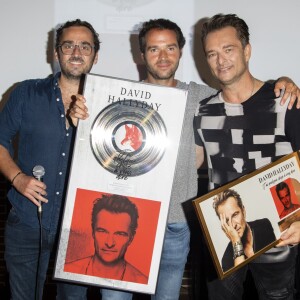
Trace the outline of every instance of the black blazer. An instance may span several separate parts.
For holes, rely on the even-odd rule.
[[[265,218],[261,219],[250,222],[247,222],[250,227],[252,231],[254,243],[254,253],[255,253],[276,240],[276,239],[273,228],[269,219]],[[227,247],[224,253],[222,260],[222,268],[224,272],[228,270],[234,266],[233,254],[233,250],[232,243],[230,242]]]

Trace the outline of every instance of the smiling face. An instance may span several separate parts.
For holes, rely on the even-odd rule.
[[[235,198],[231,196],[226,200],[218,206],[217,211],[218,215],[224,214],[225,215],[227,224],[231,221],[233,228],[237,231],[240,238],[242,238],[243,235],[247,226],[246,220],[245,219],[246,215],[245,213],[245,209],[242,209],[239,207]]]
[[[152,83],[162,84],[162,81],[170,80],[174,80],[175,73],[178,67],[181,55],[181,51],[179,48],[175,31],[169,30],[152,29],[146,34],[145,39],[146,45],[144,54],[141,55],[146,65],[148,76],[147,80]]]
[[[207,61],[211,70],[212,74],[219,80],[221,84],[225,85],[229,85],[238,81],[242,76],[248,72],[248,64],[251,54],[251,47],[248,43],[244,48],[241,42],[238,38],[236,29],[228,25],[227,27],[217,30],[210,32],[207,36],[204,42],[205,50]]]
[[[92,66],[97,63],[98,57],[98,53],[95,53],[95,50],[93,48],[91,55],[87,56],[82,55],[80,51],[79,47],[75,47],[73,53],[69,55],[63,54],[59,46],[55,51],[55,58],[59,61],[61,69],[62,75],[69,79],[75,80],[79,80],[82,74],[87,73],[91,70]],[[89,44],[94,47],[93,38],[92,32],[88,28],[84,26],[73,26],[64,29],[60,41],[60,45],[67,42],[73,44],[78,45],[85,44]]]
[[[113,213],[103,209],[98,213],[96,222],[93,229],[93,233],[95,249],[95,254],[99,260],[106,264],[113,264],[117,263],[121,260],[123,260],[128,246],[129,246],[133,238],[130,230],[131,220],[131,216],[127,213]]]

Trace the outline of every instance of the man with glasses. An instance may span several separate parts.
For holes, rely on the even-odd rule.
[[[83,42],[78,45],[77,45],[72,42],[67,41],[62,44],[57,46],[61,49],[61,50],[64,55],[72,55],[76,48],[78,48],[81,54],[85,56],[89,56],[91,55],[94,48],[95,47],[91,45],[87,42]]]
[[[5,230],[5,258],[8,271],[11,291],[11,299],[22,300],[42,299],[43,287],[45,280],[51,251],[56,235],[65,194],[66,183],[69,167],[71,149],[75,131],[68,115],[73,96],[79,92],[81,75],[90,71],[93,65],[97,63],[100,44],[98,35],[90,23],[78,19],[73,21],[68,21],[57,30],[55,52],[55,57],[62,71],[49,78],[27,80],[19,84],[11,94],[9,99],[0,116],[0,171],[11,183],[11,188],[7,195],[12,207],[9,214]],[[41,165],[45,168],[44,183],[32,177],[32,170],[37,165]],[[13,146],[12,142],[17,134],[19,138],[17,164],[13,158]],[[42,206],[42,218],[38,218],[37,209]]]

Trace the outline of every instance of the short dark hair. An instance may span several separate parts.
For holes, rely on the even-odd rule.
[[[249,36],[250,36],[248,27],[244,20],[243,20],[236,15],[234,14],[217,14],[210,18],[203,24],[201,38],[203,46],[204,48],[205,44],[205,40],[208,34],[211,32],[222,29],[226,27],[230,26],[236,29],[237,33],[237,36],[241,43],[244,49],[247,44],[249,44]]]
[[[288,191],[290,195],[290,190],[288,184],[285,182],[281,182],[277,184],[276,187],[276,192],[280,200],[279,194],[279,190],[280,191],[286,188]]]
[[[139,218],[138,211],[136,205],[127,198],[127,197],[119,195],[111,194],[113,195],[102,195],[102,198],[97,198],[94,202],[92,213],[92,229],[94,232],[94,227],[96,223],[98,214],[101,210],[105,210],[112,213],[117,214],[122,213],[126,213],[130,216],[131,220],[130,227],[131,235],[134,236],[136,232],[138,225],[138,216]]]
[[[228,198],[232,197],[236,199],[237,204],[241,209],[242,210],[244,209],[244,205],[243,204],[240,196],[235,190],[231,189],[228,189],[223,191],[214,197],[213,202],[213,208],[214,208],[217,215],[219,218],[218,210],[217,212],[219,205],[220,205],[225,202]]]
[[[99,35],[95,30],[91,24],[86,21],[83,21],[79,19],[75,19],[77,20],[69,21],[68,21],[59,27],[56,31],[56,39],[55,46],[56,50],[58,48],[60,44],[60,40],[64,29],[75,26],[82,26],[88,28],[91,32],[93,36],[93,38],[95,53],[97,53],[98,52],[100,48],[100,44]]]
[[[175,23],[167,19],[159,18],[161,19],[152,19],[146,22],[144,22],[139,32],[139,45],[141,53],[145,54],[146,46],[146,35],[149,31],[153,29],[164,30],[171,30],[175,32],[176,33],[177,41],[180,50],[184,47],[185,43],[185,39],[181,30],[179,26]]]

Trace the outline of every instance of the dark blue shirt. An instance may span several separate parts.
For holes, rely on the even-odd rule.
[[[17,163],[24,174],[32,176],[32,170],[35,165],[42,165],[45,169],[45,174],[43,180],[47,186],[47,195],[48,203],[43,205],[43,214],[42,221],[43,227],[51,232],[56,232],[64,198],[70,156],[70,148],[75,130],[72,127],[66,128],[65,112],[60,89],[58,83],[59,73],[54,76],[44,79],[27,80],[19,84],[12,93],[0,116],[0,144],[9,150],[13,156],[13,150],[12,141],[18,133],[18,144]],[[29,200],[16,191],[16,189],[12,187],[8,193],[8,198],[21,222],[23,224],[33,228],[38,228],[37,207]]]

